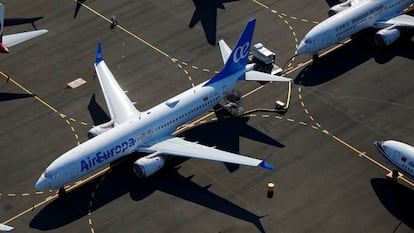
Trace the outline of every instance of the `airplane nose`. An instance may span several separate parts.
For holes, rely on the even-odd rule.
[[[383,143],[385,142],[381,141],[375,141],[374,144],[375,145],[383,149]]]
[[[35,185],[35,189],[38,190],[44,190],[48,189],[45,187],[47,187],[45,178],[42,175],[38,180]]]
[[[302,40],[297,49],[297,53],[298,55],[306,53],[305,50],[306,50],[305,45],[305,44]]]

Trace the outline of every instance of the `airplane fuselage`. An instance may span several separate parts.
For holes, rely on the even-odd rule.
[[[413,2],[412,0],[366,0],[348,8],[324,20],[309,31],[299,45],[297,51],[298,54],[317,54],[322,50],[330,47],[369,27],[380,28],[384,28],[388,25],[382,25],[376,22],[385,21],[401,14],[407,5]]]
[[[380,142],[375,142],[374,145],[383,157],[396,169],[414,181],[414,147],[402,142],[391,140]]]
[[[140,117],[130,119],[129,122],[124,123],[106,132],[87,141],[63,154],[50,164],[42,175],[50,179],[38,179],[47,183],[43,184],[38,182],[37,187],[42,187],[42,189],[57,189],[61,188],[66,184],[72,183],[112,162],[133,152],[139,147],[143,147],[150,142],[170,135],[180,126],[211,109],[220,102],[222,98],[232,91],[236,84],[238,77],[242,76],[244,70],[234,74],[230,77],[216,82],[207,86],[203,86],[207,81],[196,86],[146,111],[141,113]]]

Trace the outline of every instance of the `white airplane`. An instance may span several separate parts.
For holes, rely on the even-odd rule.
[[[246,27],[234,50],[230,50],[224,42],[220,42],[223,60],[226,61],[222,70],[211,79],[204,82],[146,111],[141,112],[137,110],[116,81],[113,75],[103,60],[100,43],[98,44],[97,55],[94,65],[112,121],[95,127],[88,132],[95,137],[77,146],[60,156],[47,167],[38,180],[35,186],[37,190],[44,190],[59,189],[60,193],[64,193],[64,185],[69,184],[89,174],[110,163],[135,151],[149,153],[150,154],[135,161],[132,168],[138,177],[148,177],[163,167],[165,160],[164,155],[180,156],[253,166],[258,166],[268,169],[273,168],[265,161],[208,147],[173,136],[173,132],[180,126],[202,114],[217,104],[232,91],[238,80],[255,80],[274,81],[291,81],[289,79],[249,70],[251,66],[246,66],[256,20],[250,20]]]
[[[364,29],[371,27],[379,29],[374,38],[377,45],[381,47],[389,45],[400,37],[400,28],[406,27],[410,28],[414,27],[414,17],[404,14],[403,11],[408,5],[414,2],[413,0],[349,0],[345,2],[334,6],[329,11],[332,16],[324,20],[309,31],[301,42],[297,49],[297,54],[304,54],[317,55],[320,51],[338,43]]]
[[[374,141],[374,145],[380,153],[394,168],[392,174],[393,177],[398,177],[398,171],[402,173],[406,176],[413,180],[414,180],[414,147],[402,142],[391,140],[375,142]]]
[[[3,53],[9,53],[9,47],[16,45],[28,40],[32,39],[48,32],[48,30],[44,29],[27,32],[18,33],[14,34],[6,35],[3,36],[4,26],[4,5],[0,3],[0,52]]]

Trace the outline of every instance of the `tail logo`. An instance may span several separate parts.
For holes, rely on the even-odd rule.
[[[247,42],[246,43],[236,48],[233,55],[233,61],[234,63],[238,63],[239,61],[243,59],[247,56],[249,51],[248,50],[250,46],[250,44],[251,43]]]

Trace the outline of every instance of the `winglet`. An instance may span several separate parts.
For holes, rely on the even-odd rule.
[[[269,170],[273,170],[274,169],[273,166],[272,166],[264,160],[262,160],[262,162],[258,165],[261,167]]]
[[[97,49],[97,54],[95,64],[99,64],[102,60],[103,61],[102,51],[101,47],[101,43],[99,41]]]
[[[272,170],[274,169],[273,166],[272,166],[268,163],[266,161],[273,153],[273,152],[271,153],[265,157],[262,161],[258,166],[259,166],[266,169]]]

